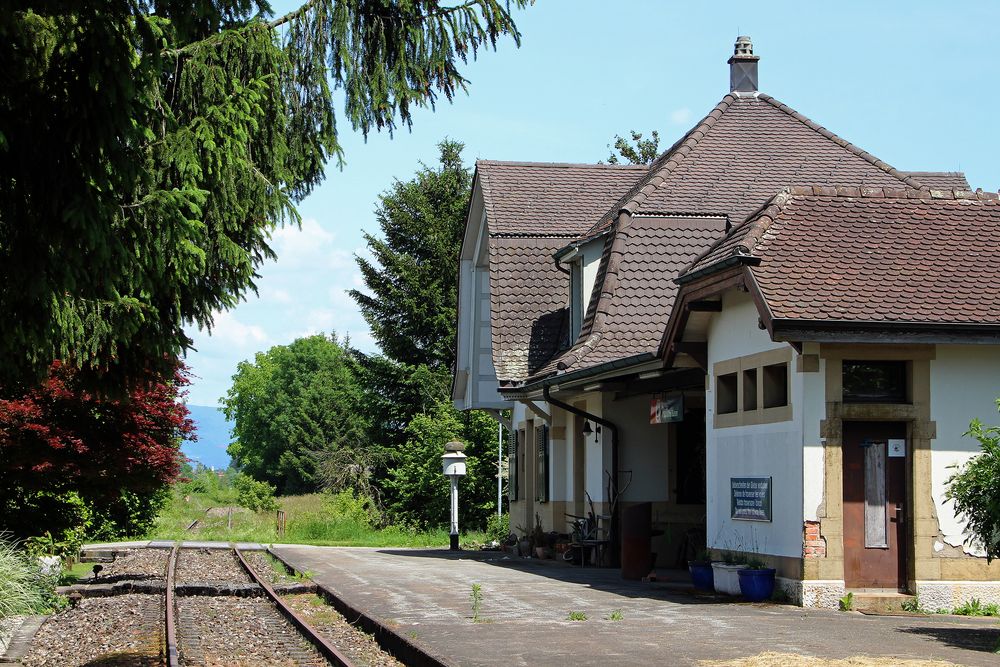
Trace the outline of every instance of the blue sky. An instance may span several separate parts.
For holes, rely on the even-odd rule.
[[[396,179],[408,180],[421,161],[434,164],[437,143],[446,136],[466,143],[465,158],[594,163],[607,158],[610,139],[631,129],[661,131],[661,147],[666,148],[711,109],[728,91],[728,60],[737,34],[750,34],[760,61],[760,89],[899,169],[964,171],[973,187],[996,190],[1000,183],[997,135],[993,120],[1000,95],[994,82],[1000,5],[990,0],[941,2],[920,0],[819,3],[772,1],[713,2],[572,0],[541,0],[516,16],[524,40],[519,50],[508,40],[463,69],[471,88],[452,103],[415,112],[412,131],[370,135],[367,141],[340,123],[347,161],[343,171],[328,165],[326,182],[301,204],[303,229],[283,228],[272,239],[279,259],[262,267],[257,296],[218,317],[212,334],[191,329],[197,350],[187,359],[196,377],[188,401],[197,405],[216,405],[228,388],[237,363],[271,347],[310,333],[336,331],[364,351],[376,351],[368,329],[346,291],[360,285],[353,255],[364,252],[363,230],[378,232],[373,213],[377,196]],[[283,13],[299,2],[274,2],[276,13]]]

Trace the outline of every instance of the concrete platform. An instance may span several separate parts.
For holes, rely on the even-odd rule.
[[[1000,640],[1000,626],[995,619],[880,617],[768,604],[752,605],[686,594],[671,585],[623,581],[616,570],[567,568],[548,561],[527,561],[496,553],[457,553],[440,550],[378,549],[279,545],[272,550],[300,571],[308,571],[318,585],[381,621],[446,664],[463,665],[691,665],[702,659],[729,659],[773,651],[838,658],[860,655],[946,660],[962,665],[983,666],[999,664],[995,650]],[[473,623],[470,595],[473,582],[482,585],[481,622]],[[570,612],[583,612],[588,621],[568,621]],[[619,609],[623,620],[608,620]]]

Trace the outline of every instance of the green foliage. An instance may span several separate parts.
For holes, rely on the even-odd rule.
[[[457,439],[465,441],[467,475],[460,480],[460,526],[484,526],[491,511],[495,511],[495,469],[490,458],[495,441],[484,436],[488,433],[495,438],[495,421],[482,413],[460,414],[449,401],[442,400],[430,412],[416,415],[405,429],[408,441],[397,453],[386,483],[387,494],[390,500],[387,510],[395,521],[422,527],[442,525],[448,522],[450,511],[450,481],[441,473],[441,457],[444,443]]]
[[[477,583],[473,583],[471,587],[470,598],[472,609],[472,621],[478,623],[480,620],[480,614],[483,597],[481,584]]]
[[[275,487],[267,482],[258,481],[245,474],[237,474],[233,480],[233,486],[237,492],[239,505],[255,512],[272,512],[279,508],[274,496]]]
[[[926,614],[928,613],[922,606],[918,595],[914,595],[912,599],[904,600],[901,604],[902,610],[909,613]]]
[[[614,622],[621,622],[624,618],[622,611],[620,609],[616,609],[611,612],[607,620]]]
[[[366,233],[365,239],[375,261],[358,257],[357,262],[368,293],[356,289],[351,292],[383,353],[392,360],[412,366],[449,371],[454,352],[457,291],[458,251],[460,247],[472,178],[470,171],[462,165],[463,144],[445,139],[439,145],[440,155],[438,168],[424,166],[410,181],[396,181],[390,190],[380,196],[376,214],[384,238]]]
[[[853,610],[854,602],[854,592],[848,592],[847,594],[839,599],[839,607],[840,611],[849,611]]]
[[[510,534],[509,514],[498,515],[494,513],[489,516],[486,526],[486,536],[488,541],[495,541],[503,544],[508,538]]]
[[[22,549],[5,534],[0,534],[0,620],[15,615],[52,612],[65,606],[65,598],[56,594],[55,588],[59,578],[59,571],[43,573],[35,556]]]
[[[978,419],[973,419],[965,436],[979,440],[981,453],[961,467],[947,480],[945,497],[953,501],[957,515],[966,521],[966,531],[985,549],[988,562],[1000,556],[1000,426],[986,426]],[[996,403],[1000,411],[1000,398]]]
[[[651,164],[659,155],[659,134],[657,130],[652,131],[649,139],[643,139],[642,133],[630,130],[631,142],[619,135],[615,136],[613,151],[609,144],[610,155],[607,160],[609,164],[619,164],[622,159],[626,164]]]
[[[1000,606],[994,603],[982,604],[978,598],[972,598],[952,610],[953,615],[981,617],[986,616],[996,616],[1000,615]]]
[[[571,611],[568,615],[567,620],[574,621],[584,621],[589,620],[587,616],[584,612],[576,611]]]
[[[317,456],[324,452],[362,447],[367,426],[364,408],[365,399],[353,372],[353,362],[346,352],[347,341],[340,342],[335,336],[316,335],[298,339],[286,346],[276,346],[264,353],[257,353],[254,363],[241,362],[223,404],[225,415],[234,422],[234,441],[227,450],[235,463],[247,475],[275,486],[279,493],[288,494],[319,490],[321,481],[317,478]]]
[[[238,503],[238,496],[232,482],[236,475],[231,468],[220,476],[216,471],[200,466],[197,471],[192,474],[189,479],[178,484],[176,488],[181,496],[187,496],[193,494],[201,495],[214,506],[223,506],[234,505]]]
[[[0,382],[34,381],[56,357],[99,371],[114,386],[160,359],[172,359],[189,346],[185,324],[211,325],[213,313],[232,307],[253,288],[258,266],[273,254],[267,239],[276,225],[299,220],[294,206],[322,180],[327,159],[341,156],[334,101],[343,100],[345,118],[361,132],[411,124],[411,112],[466,88],[458,65],[507,34],[520,41],[509,7],[523,8],[529,0],[475,0],[445,7],[437,0],[369,2],[310,0],[294,12],[270,21],[270,6],[263,0],[146,1],[127,3],[31,0],[0,14],[0,60],[4,65],[6,95],[0,97],[0,228],[0,310],[6,314],[1,346]]]

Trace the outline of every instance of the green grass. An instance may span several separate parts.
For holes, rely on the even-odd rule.
[[[221,505],[202,494],[190,494],[187,500],[177,492],[160,513],[153,529],[145,538],[161,540],[200,540],[308,544],[327,546],[410,547],[436,547],[449,545],[449,535],[446,529],[423,531],[400,527],[372,528],[355,509],[338,502],[335,497],[319,494],[281,497],[277,499],[281,508],[286,512],[286,533],[281,537],[277,533],[275,512],[255,513],[234,513],[232,530],[228,529],[228,516],[207,517],[204,510]],[[481,533],[470,533],[462,537],[464,542],[485,542],[485,535]],[[197,518],[200,522],[197,530],[187,531],[187,526]]]
[[[80,580],[90,576],[93,572],[94,563],[75,563],[68,568],[64,566],[59,581],[59,585],[72,585],[78,583]]]
[[[587,616],[584,612],[576,611],[571,611],[568,616],[566,620],[575,621],[584,621],[589,620]]]

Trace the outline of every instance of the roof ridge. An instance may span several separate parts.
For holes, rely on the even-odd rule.
[[[1000,201],[1000,193],[982,190],[944,189],[924,187],[916,188],[896,188],[865,186],[822,186],[795,185],[784,188],[794,196],[826,197],[831,198],[842,197],[859,198],[953,200]],[[748,221],[760,214],[762,209],[758,209],[755,213],[748,217]]]
[[[853,154],[863,159],[910,186],[918,189],[922,187],[920,183],[905,173],[895,168],[871,154],[815,122],[794,109],[765,93],[758,93],[756,97],[804,124],[824,137],[839,145]]]
[[[478,165],[516,166],[523,167],[552,168],[571,168],[633,170],[638,171],[648,169],[648,166],[643,164],[624,164],[590,163],[552,162],[530,161],[510,161],[486,159],[477,159],[474,164]]]
[[[618,215],[633,199],[639,195],[652,180],[658,176],[662,177],[669,173],[681,160],[671,162],[670,158],[676,152],[686,149],[682,155],[681,159],[691,151],[738,97],[732,93],[727,93],[715,107],[684,135],[652,162],[647,169],[647,177],[641,178],[592,226],[580,240],[590,240],[606,230]],[[694,134],[700,131],[699,136]]]

